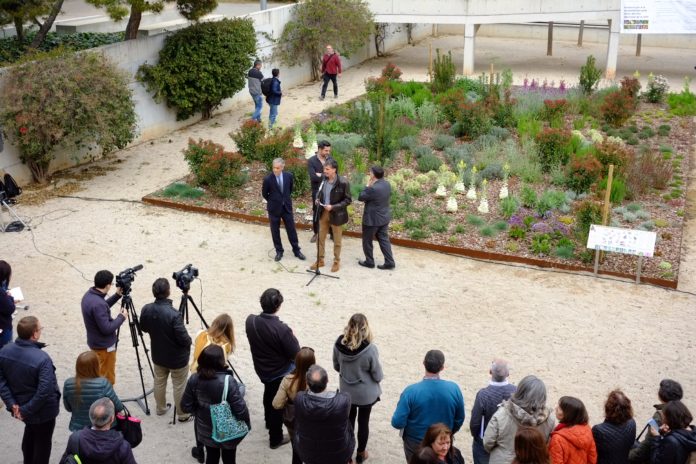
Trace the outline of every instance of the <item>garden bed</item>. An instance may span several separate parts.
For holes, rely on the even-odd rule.
[[[293,200],[296,208],[312,204],[303,160],[315,150],[311,147],[318,140],[329,139],[341,171],[351,182],[353,197],[347,234],[360,236],[363,204],[356,199],[364,184],[367,167],[381,159],[392,187],[392,218],[390,234],[395,244],[458,254],[487,260],[525,263],[537,266],[591,272],[593,251],[585,248],[588,224],[600,223],[608,163],[616,165],[609,225],[653,231],[658,235],[654,257],[643,260],[642,280],[676,289],[683,231],[686,179],[696,126],[692,117],[675,115],[664,104],[641,102],[631,106],[631,112],[620,123],[598,116],[612,110],[603,102],[622,97],[615,88],[588,97],[559,88],[535,86],[497,88],[493,110],[488,99],[479,107],[470,92],[486,93],[489,83],[466,80],[435,100],[421,83],[400,83],[384,79],[378,85],[391,85],[392,91],[382,100],[374,99],[374,81],[368,84],[368,98],[337,106],[295,128],[295,149],[291,148],[292,132],[249,135],[262,129],[247,123],[234,137],[241,153],[227,153],[202,142],[191,141],[186,155],[194,174],[143,199],[153,204],[227,216],[246,221],[266,222],[266,212],[260,188],[271,159],[282,155],[304,192]],[[608,252],[599,267],[600,273],[634,279],[638,257]],[[306,211],[294,215],[299,228],[311,228],[311,219]],[[221,169],[229,173],[222,184],[207,175]],[[201,162],[207,149],[216,164]],[[383,126],[385,113],[392,118],[392,126]],[[502,129],[507,117],[515,122]],[[483,127],[472,125],[480,117]],[[507,198],[501,199],[501,191],[508,190]],[[375,141],[375,132],[384,138]],[[386,133],[394,140],[385,142]]]

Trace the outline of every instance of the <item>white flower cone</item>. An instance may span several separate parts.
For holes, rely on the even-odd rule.
[[[454,186],[454,190],[459,193],[463,193],[466,192],[466,188],[463,182],[459,181]]]
[[[458,211],[458,206],[456,198],[452,195],[448,200],[447,202],[446,209],[447,212],[453,213]]]
[[[302,148],[304,147],[304,143],[302,139],[301,135],[296,135],[293,141],[293,147],[296,148]]]
[[[444,198],[447,194],[447,193],[446,189],[444,185],[439,185],[435,193],[436,197],[440,198]]]
[[[500,199],[504,199],[508,197],[509,196],[509,192],[508,188],[507,181],[504,181],[499,193],[499,197]]]
[[[488,200],[484,197],[482,197],[479,205],[477,209],[480,213],[485,214],[489,213],[489,207]]]
[[[476,190],[474,185],[472,184],[469,189],[466,195],[466,198],[470,200],[476,200],[477,198]]]

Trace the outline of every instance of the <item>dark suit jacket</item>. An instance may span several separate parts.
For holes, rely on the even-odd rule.
[[[321,161],[316,154],[309,158],[307,166],[308,168],[308,174],[310,178],[312,191],[315,192],[317,191],[323,179],[323,176],[317,176],[317,173],[323,174],[323,165]]]
[[[277,216],[282,216],[284,212],[288,213],[292,213],[293,209],[291,196],[293,188],[293,174],[286,172],[282,172],[283,184],[283,192],[281,192],[275,176],[272,172],[264,178],[262,189],[262,197],[267,200],[267,210],[270,215]]]
[[[391,186],[385,179],[379,179],[371,186],[366,187],[359,195],[358,200],[365,203],[363,218],[363,225],[368,226],[382,226],[389,223],[391,216],[390,204]]]
[[[329,217],[330,223],[334,225],[342,225],[347,223],[349,218],[348,217],[347,207],[352,201],[350,186],[346,178],[337,175],[336,181],[330,193],[330,203],[332,206]],[[316,195],[322,204],[324,201],[321,188]],[[323,213],[324,208],[319,205],[319,216]]]

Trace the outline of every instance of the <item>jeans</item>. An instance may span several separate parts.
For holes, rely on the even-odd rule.
[[[417,452],[420,447],[421,440],[415,440],[408,438],[404,436],[403,439],[403,446],[406,459],[406,462],[410,462],[413,455]]]
[[[356,415],[358,420],[357,435],[357,452],[362,454],[366,449],[367,443],[369,436],[369,422],[372,405],[364,406],[351,405],[349,420],[354,433],[356,429],[355,426]]]
[[[270,108],[269,121],[269,127],[273,127],[275,123],[278,113],[278,105],[269,104]]]
[[[174,403],[177,413],[180,419],[186,418],[190,415],[182,412],[180,405],[181,399],[187,383],[189,369],[188,365],[177,369],[171,369],[154,364],[154,396],[156,403],[156,409],[158,414],[163,414],[167,412],[166,399],[167,381],[170,374],[171,374]]]
[[[323,83],[321,93],[322,98],[325,96],[329,80],[333,82],[333,88],[334,96],[338,96],[337,74],[332,74],[324,73],[322,77],[323,77]]]
[[[55,426],[55,419],[39,424],[26,424],[21,446],[24,459],[24,464],[49,464],[52,445],[52,437]]]
[[[210,447],[206,446],[206,464],[218,464],[221,456],[223,464],[236,464],[236,448],[230,449],[225,449]]]
[[[278,445],[283,439],[283,433],[282,410],[278,410],[273,407],[272,403],[282,381],[283,377],[264,383],[263,403],[265,424],[269,432],[269,439],[270,445]]]
[[[474,440],[472,446],[472,453],[474,461],[474,464],[489,464],[490,455],[485,449],[482,443],[478,441]]]
[[[263,103],[263,97],[262,95],[258,95],[256,96],[252,96],[253,99],[255,104],[255,109],[251,119],[261,122],[261,118]]]

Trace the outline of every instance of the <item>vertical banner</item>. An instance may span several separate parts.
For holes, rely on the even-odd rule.
[[[665,34],[685,34],[696,33],[696,0],[621,0],[621,25],[620,32],[628,34],[648,34],[652,33]]]

